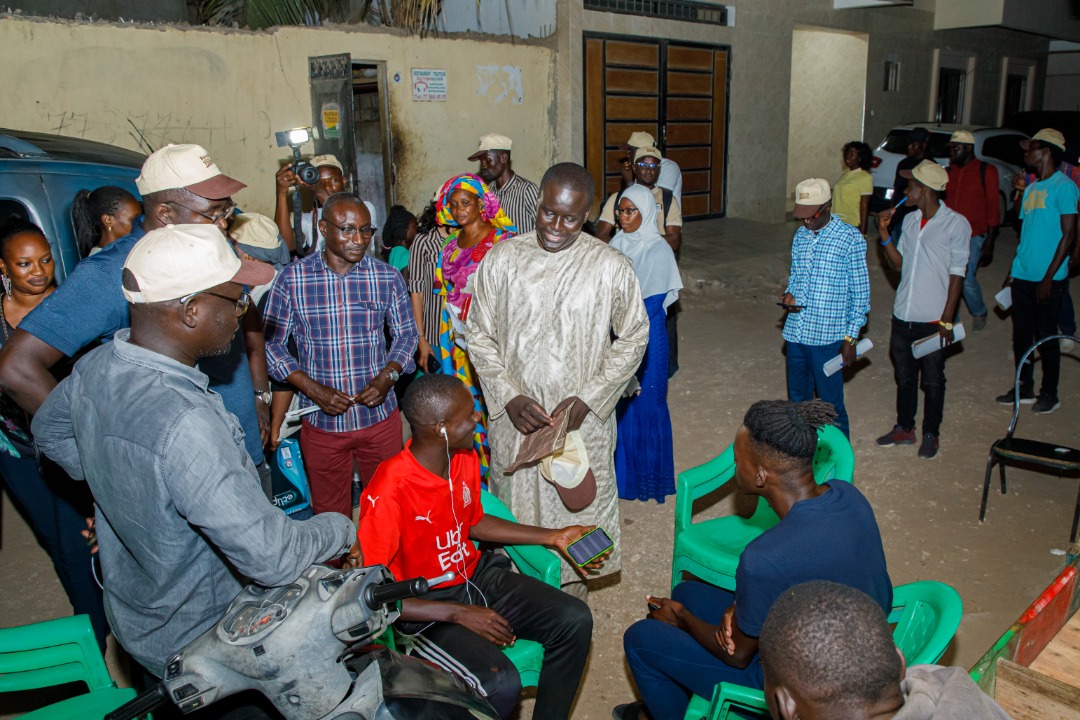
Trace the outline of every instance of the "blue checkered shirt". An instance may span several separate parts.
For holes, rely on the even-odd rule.
[[[802,311],[788,313],[783,332],[785,341],[813,346],[826,345],[841,340],[846,336],[857,337],[866,320],[869,309],[869,283],[866,259],[867,245],[859,230],[833,215],[831,221],[816,234],[804,226],[798,229],[793,239],[791,271],[786,292],[794,296],[796,304],[806,306]]]
[[[264,314],[268,371],[276,380],[283,381],[294,371],[301,370],[318,382],[354,396],[391,361],[397,362],[406,374],[414,369],[413,355],[417,345],[418,333],[404,280],[398,271],[382,261],[366,256],[343,276],[331,271],[320,251],[285,267],[274,281],[269,292]],[[382,404],[373,408],[356,404],[341,415],[332,417],[318,411],[306,417],[316,428],[330,432],[347,432],[366,428],[384,420],[397,408],[397,400],[392,388]],[[299,358],[292,357],[286,345],[290,334],[295,340]],[[384,329],[388,324],[392,340],[387,350]],[[301,394],[301,408],[313,405],[311,400]]]

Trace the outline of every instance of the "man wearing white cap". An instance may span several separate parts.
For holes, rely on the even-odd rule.
[[[656,203],[657,229],[671,247],[677,254],[681,246],[681,229],[683,222],[680,204],[671,190],[658,185],[658,179],[664,160],[659,150],[654,147],[645,147],[634,150],[632,171],[635,184],[642,185],[652,193]],[[602,208],[596,227],[596,236],[608,242],[613,236],[616,223],[616,207],[623,194],[622,190],[609,196]]]
[[[953,133],[947,146],[950,158],[948,203],[951,208],[965,217],[971,226],[972,232],[968,264],[963,289],[963,298],[972,316],[973,330],[980,333],[985,327],[988,311],[976,275],[985,241],[992,246],[1000,220],[999,195],[999,179],[997,170],[993,165],[983,162],[974,156],[974,136],[968,131],[961,130]]]
[[[627,155],[622,162],[621,172],[622,178],[622,186],[624,187],[634,182],[632,168],[635,153],[639,149],[647,147],[657,147],[655,140],[650,133],[640,131],[632,133],[627,142],[621,147],[627,151]],[[662,158],[659,175],[656,184],[660,187],[671,191],[681,207],[682,185],[682,177],[681,170],[678,164],[667,158]]]
[[[1059,170],[1065,151],[1064,137],[1060,132],[1049,128],[1041,130],[1030,140],[1020,141],[1025,153],[1025,164],[1035,170],[1036,180],[1025,188],[1020,213],[1023,223],[1016,255],[1005,283],[1012,288],[1013,353],[1016,364],[1036,340],[1056,334],[1068,282],[1070,250],[1077,257],[1075,246],[1077,226],[1078,187]],[[1042,386],[1036,399],[1034,392],[1033,362],[1029,360],[1020,370],[1020,403],[1033,403],[1033,411],[1042,414],[1053,412],[1060,407],[1057,391],[1060,371],[1060,346],[1051,341],[1039,347],[1043,373]],[[999,403],[1012,405],[1015,400],[1013,389],[997,398]]]
[[[866,259],[866,242],[859,230],[832,213],[832,196],[828,182],[817,177],[797,184],[793,216],[803,222],[793,238],[791,269],[786,289],[780,300],[788,314],[783,329],[786,351],[788,399],[797,402],[814,399],[814,395],[832,404],[837,411],[836,426],[850,437],[849,420],[844,401],[843,373],[824,374],[823,364],[840,354],[846,367],[856,360],[856,345],[870,307],[870,291]]]
[[[518,229],[520,234],[531,232],[535,229],[536,208],[539,189],[537,185],[515,173],[512,168],[511,154],[512,140],[507,136],[493,133],[481,137],[477,151],[469,156],[468,160],[480,163],[478,174],[498,198],[504,211]]]
[[[901,171],[909,181],[905,190],[906,204],[916,208],[904,218],[899,239],[894,243],[889,233],[891,210],[879,214],[879,233],[887,261],[901,276],[894,304],[890,345],[897,385],[897,422],[893,429],[875,441],[880,446],[907,445],[916,443],[915,424],[920,382],[925,394],[922,440],[918,452],[919,458],[932,459],[938,454],[940,425],[943,417],[945,390],[945,355],[939,350],[916,360],[911,344],[936,333],[941,349],[954,341],[953,324],[961,293],[968,260],[971,234],[969,221],[939,200],[949,178],[944,168],[931,160],[924,160],[913,169]]]
[[[115,636],[141,666],[160,679],[168,658],[216,623],[248,579],[269,587],[290,583],[310,564],[339,556],[353,546],[353,525],[342,515],[324,515],[300,523],[265,501],[255,465],[243,446],[243,430],[195,363],[228,352],[250,300],[244,287],[266,283],[274,274],[269,264],[239,260],[217,226],[196,224],[161,227],[147,232],[129,253],[122,271],[123,298],[130,304],[131,328],[117,331],[112,342],[89,353],[43,403],[33,421],[34,436],[42,450],[74,478],[88,482],[96,500],[96,525],[104,575],[106,608]]]
[[[314,204],[312,210],[301,217],[301,225],[303,236],[301,244],[307,243],[308,247],[315,247],[318,243],[318,222],[321,217],[321,207],[329,196],[345,189],[344,173],[342,163],[333,154],[325,154],[312,157],[309,163],[319,171],[319,180],[313,186],[303,182],[293,171],[294,164],[286,164],[276,174],[276,199],[274,219],[284,240],[290,251],[296,251],[297,245],[289,205],[289,189],[296,185],[313,192]]]
[[[115,332],[129,325],[128,305],[121,291],[121,271],[129,251],[146,232],[173,224],[187,223],[216,225],[224,233],[236,208],[230,196],[247,186],[222,173],[206,149],[195,144],[169,144],[148,156],[135,183],[142,197],[144,215],[134,223],[131,234],[111,244],[107,249],[83,260],[59,288],[24,319],[0,352],[0,386],[27,412],[33,415],[57,382],[49,370],[64,356],[72,357],[91,343],[111,339]],[[261,468],[269,492],[269,467],[265,464],[261,435],[268,428],[270,395],[265,362],[265,347],[257,312],[244,319],[244,334],[235,338],[228,353],[200,361],[200,370],[210,377],[211,386],[221,395],[227,409],[239,418],[245,437],[245,445],[255,465]]]

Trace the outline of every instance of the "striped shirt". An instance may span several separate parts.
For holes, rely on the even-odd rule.
[[[803,226],[796,231],[793,242],[791,271],[786,291],[795,297],[795,304],[805,307],[800,312],[788,312],[782,334],[785,341],[812,346],[822,346],[841,340],[846,336],[857,337],[866,320],[869,309],[870,291],[866,259],[867,247],[864,237],[857,229],[833,215],[831,221],[816,233]]]
[[[439,327],[441,311],[441,297],[433,294],[433,281],[438,258],[445,241],[436,228],[430,232],[416,238],[410,251],[408,292],[420,294],[423,304],[421,334],[431,347],[436,348],[439,344]]]
[[[282,381],[295,371],[302,370],[315,381],[354,396],[391,361],[399,363],[404,374],[412,371],[418,335],[404,282],[399,272],[385,263],[367,255],[342,277],[327,267],[322,253],[315,253],[286,267],[272,283],[264,313],[268,371],[271,376]],[[307,417],[315,427],[326,432],[349,432],[369,427],[388,418],[398,405],[392,388],[381,405],[372,408],[355,404],[341,415],[331,417],[320,411]],[[298,360],[289,353],[286,343],[291,334],[296,343]],[[388,324],[393,341],[387,350],[384,329]],[[301,395],[300,408],[313,406],[310,399]]]
[[[515,173],[509,183],[502,187],[496,187],[494,181],[488,185],[499,199],[503,210],[518,229],[518,235],[534,231],[539,191],[538,186]]]

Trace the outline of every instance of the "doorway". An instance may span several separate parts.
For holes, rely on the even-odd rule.
[[[394,201],[389,124],[389,105],[387,101],[385,64],[381,62],[353,61],[352,66],[353,131],[356,177],[355,190],[361,197],[375,205],[378,218],[377,225],[381,228]]]
[[[845,143],[863,139],[864,117],[868,56],[868,36],[809,27],[794,29],[792,40],[787,177],[787,192],[792,193],[797,183],[809,178],[822,178],[834,184],[843,170],[841,152]]]
[[[620,149],[634,131],[644,131],[654,136],[663,154],[681,167],[683,181],[682,214],[689,219],[724,216],[725,208],[726,153],[730,51],[729,47],[684,43],[657,39],[585,33],[584,37],[585,163],[597,186],[596,206],[608,195],[620,189],[620,163],[626,152]]]

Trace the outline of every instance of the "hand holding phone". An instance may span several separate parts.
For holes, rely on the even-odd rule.
[[[614,543],[602,528],[597,527],[566,546],[566,552],[578,567],[583,567],[595,561],[613,548]]]

